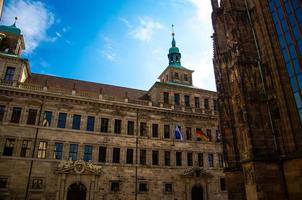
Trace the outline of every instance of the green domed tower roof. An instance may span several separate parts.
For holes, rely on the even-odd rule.
[[[172,46],[169,50],[168,59],[169,57],[169,66],[177,67],[181,67],[181,61],[180,63],[181,55],[181,54],[178,47],[176,47],[176,42],[174,36],[175,36],[174,29],[174,25],[172,25]]]
[[[16,20],[12,25],[8,26],[4,25],[0,25],[0,32],[12,33],[13,34],[20,35],[21,33],[21,28],[20,30],[17,26],[16,28]],[[17,20],[17,18],[14,19]]]

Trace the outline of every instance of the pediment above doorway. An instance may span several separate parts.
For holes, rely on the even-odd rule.
[[[102,172],[102,167],[95,164],[90,161],[88,162],[82,160],[70,161],[72,160],[61,161],[57,168],[56,173],[61,174],[89,174],[100,175]]]
[[[182,176],[187,177],[196,177],[207,178],[211,178],[214,176],[212,175],[204,170],[204,169],[200,167],[194,166],[195,167],[190,167],[184,170],[183,174],[182,175]]]

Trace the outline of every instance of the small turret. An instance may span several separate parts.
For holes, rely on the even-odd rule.
[[[176,42],[174,36],[175,36],[174,29],[174,25],[172,25],[172,46],[169,50],[168,58],[169,60],[169,66],[177,67],[181,67],[181,52],[180,54],[179,49],[180,48],[176,47]]]

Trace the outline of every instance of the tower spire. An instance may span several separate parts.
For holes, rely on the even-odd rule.
[[[174,37],[175,35],[174,28],[174,24],[172,24],[172,47],[176,47],[176,42]]]
[[[168,59],[169,57],[169,65],[172,66],[177,67],[181,67],[181,61],[180,63],[181,55],[179,51],[179,49],[180,48],[176,47],[175,34],[174,30],[174,26],[172,23],[172,46],[169,50]]]

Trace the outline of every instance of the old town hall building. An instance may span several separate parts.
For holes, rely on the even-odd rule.
[[[147,91],[33,73],[30,69],[29,61],[20,56],[25,44],[20,29],[14,24],[10,26],[0,26],[0,199],[99,200],[161,199],[172,200],[217,200],[228,199],[223,172],[223,161],[221,139],[219,132],[216,93],[194,87],[192,80],[193,71],[181,66],[181,56],[173,35],[172,46],[168,53],[169,64],[159,77],[159,82],[155,82],[153,86]]]

